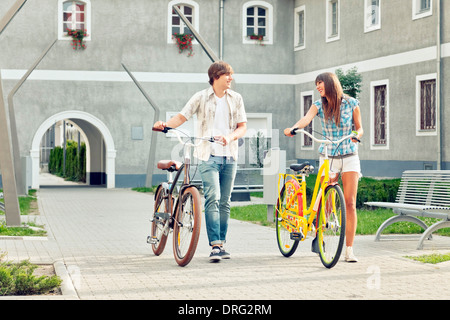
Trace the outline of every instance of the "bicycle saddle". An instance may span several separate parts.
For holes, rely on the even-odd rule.
[[[177,171],[181,168],[182,164],[181,162],[172,160],[160,160],[162,161],[158,161],[157,166],[158,169],[167,170],[170,172]]]
[[[296,172],[302,171],[306,169],[306,170],[310,170],[310,163],[308,162],[303,162],[305,163],[297,164],[291,164],[289,168]],[[311,167],[312,169],[313,171],[313,167]]]

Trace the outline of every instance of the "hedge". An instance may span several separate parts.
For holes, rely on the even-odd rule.
[[[86,146],[83,142],[80,147],[80,154],[77,153],[78,145],[76,141],[68,140],[66,144],[66,159],[65,172],[63,166],[63,159],[64,153],[63,148],[58,146],[51,150],[49,160],[49,172],[64,178],[67,180],[86,182]]]
[[[356,204],[357,208],[367,208],[364,204],[364,202],[372,201],[387,202],[395,202],[396,197],[397,193],[400,183],[401,179],[381,179],[381,180],[370,178],[362,178],[358,185],[357,203]]]
[[[400,182],[401,178],[395,179],[377,179],[362,177],[358,184],[358,189],[356,207],[359,208],[370,209],[370,207],[365,206],[364,202],[372,201],[391,202],[395,202],[396,195],[399,187]],[[316,174],[311,174],[307,179],[307,194],[308,200],[309,202],[312,195],[316,178]],[[339,185],[343,186],[342,185],[341,180]]]

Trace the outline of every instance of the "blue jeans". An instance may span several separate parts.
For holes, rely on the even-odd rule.
[[[231,193],[233,188],[237,165],[235,161],[231,158],[211,156],[208,161],[202,161],[199,165],[199,170],[202,180],[205,199],[205,219],[208,238],[210,246],[219,245],[225,243],[230,213]]]

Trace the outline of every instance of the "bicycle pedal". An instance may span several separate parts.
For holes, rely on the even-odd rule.
[[[293,240],[301,240],[305,237],[304,236],[302,232],[291,232],[290,235],[290,239]]]
[[[150,244],[157,244],[157,238],[155,237],[148,236],[147,239],[147,243]]]

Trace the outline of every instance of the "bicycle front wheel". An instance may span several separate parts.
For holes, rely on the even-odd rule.
[[[168,195],[164,195],[165,191],[163,187],[159,187],[155,198],[154,211],[154,215],[152,224],[151,229],[151,239],[152,249],[155,255],[160,255],[164,251],[167,240],[167,236],[169,231],[167,224],[170,217],[170,209],[171,207],[169,197]]]
[[[199,237],[201,224],[201,200],[199,191],[194,187],[189,187],[183,191],[179,198],[180,200],[177,210],[173,231],[173,246],[175,261],[181,266],[187,265],[191,260],[195,253]]]
[[[290,228],[291,224],[290,217],[286,208],[287,204],[289,200],[289,195],[295,192],[295,187],[291,181],[288,181],[283,187],[279,195],[276,207],[275,209],[276,213],[275,217],[276,227],[277,242],[279,249],[283,256],[290,257],[296,250],[300,241],[291,239],[291,233],[294,228]],[[293,207],[298,206],[298,203],[296,204],[297,199],[294,199]]]
[[[339,185],[331,185],[326,188],[323,200],[320,206],[319,221],[317,231],[320,258],[324,266],[331,269],[338,261],[340,257],[344,243],[346,222],[346,213],[344,196],[342,190]]]

